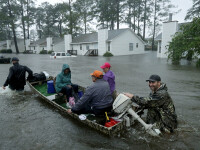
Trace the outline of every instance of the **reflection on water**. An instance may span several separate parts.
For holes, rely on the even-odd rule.
[[[149,92],[149,88],[145,80],[152,74],[159,74],[164,82],[166,82],[175,105],[179,123],[178,128],[173,135],[164,135],[159,138],[152,137],[145,133],[140,124],[138,124],[112,137],[108,137],[99,133],[94,130],[83,125],[74,120],[64,116],[55,109],[44,102],[34,94],[30,90],[26,85],[25,92],[13,92],[8,89],[4,90],[0,87],[0,140],[0,149],[38,149],[124,149],[199,149],[200,125],[200,117],[199,113],[200,107],[200,70],[196,68],[193,64],[188,64],[184,61],[179,65],[172,65],[164,59],[160,59],[156,58],[156,53],[148,53],[143,55],[123,56],[111,57],[113,58],[79,56],[76,58],[50,59],[48,55],[18,55],[21,64],[26,65],[32,69],[36,73],[43,71],[47,71],[51,76],[56,76],[61,70],[63,63],[68,63],[72,71],[72,82],[79,84],[83,86],[87,86],[91,84],[91,80],[90,73],[97,69],[101,70],[100,66],[107,61],[111,63],[112,69],[116,76],[116,85],[117,91],[121,92],[126,91],[141,96],[147,96]],[[3,85],[8,73],[9,68],[11,64],[0,65],[0,85]]]

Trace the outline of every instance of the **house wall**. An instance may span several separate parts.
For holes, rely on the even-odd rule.
[[[96,43],[92,43],[84,44],[86,43],[82,44],[71,44],[71,47],[73,50],[77,50],[77,55],[83,55],[88,51],[87,48],[87,44],[89,47],[89,49],[98,49],[98,44]],[[80,50],[80,45],[82,45],[82,50]]]
[[[72,35],[70,34],[66,35],[64,35],[65,48],[65,52],[67,52],[67,50],[71,50],[71,44],[70,44],[72,41]]]
[[[125,55],[140,54],[144,53],[144,46],[143,42],[139,39],[138,38],[136,35],[129,30],[126,31],[119,36],[113,39],[110,44],[111,53],[116,56],[121,55]],[[129,51],[129,43],[133,43],[133,51]],[[138,48],[136,48],[136,43],[138,43]]]
[[[168,50],[168,46],[166,46],[170,44],[169,43],[172,39],[173,35],[177,32],[178,28],[178,21],[169,21],[171,22],[167,22],[163,23],[163,28],[162,37],[161,52],[159,55],[157,52],[157,57],[163,58],[167,58],[168,55],[166,53]]]
[[[17,42],[18,48],[20,53],[23,53],[25,51],[25,47],[24,42],[23,40],[18,40]],[[11,48],[14,53],[16,52],[15,44],[14,41],[12,41]]]
[[[162,44],[161,40],[158,41],[157,52],[157,57],[161,57],[161,44]]]
[[[56,52],[65,52],[65,44],[64,39],[63,41],[58,43],[54,45],[53,46],[53,51]]]

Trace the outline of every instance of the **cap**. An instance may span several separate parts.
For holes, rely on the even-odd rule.
[[[99,78],[102,76],[103,76],[103,72],[99,71],[100,70],[95,70],[94,72],[89,75],[94,76],[96,77]]]
[[[161,81],[161,79],[159,75],[151,75],[147,81],[146,79],[147,83],[149,81],[155,81],[153,82],[157,81]]]
[[[106,68],[110,68],[112,66],[107,62],[105,62],[104,65],[101,66],[102,69]]]
[[[18,61],[20,60],[16,57],[14,57],[13,56],[12,61]]]

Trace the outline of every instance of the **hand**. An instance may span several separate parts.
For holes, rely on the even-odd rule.
[[[67,87],[71,88],[72,86],[71,85],[67,85]]]
[[[3,86],[2,88],[5,90],[7,88]]]
[[[67,111],[68,113],[72,113],[71,109],[68,109]]]
[[[124,95],[130,98],[132,98],[134,95],[130,93],[123,93]]]

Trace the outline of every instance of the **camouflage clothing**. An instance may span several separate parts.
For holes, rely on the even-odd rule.
[[[139,105],[145,107],[143,108],[148,109],[147,116],[147,123],[152,124],[154,124],[155,123],[157,127],[161,130],[167,131],[166,130],[166,129],[171,132],[177,127],[177,116],[175,112],[175,108],[172,100],[168,92],[167,93],[167,88],[166,84],[162,83],[160,87],[157,91],[153,93],[151,92],[149,96],[150,97],[141,97],[135,96],[132,98],[132,102],[133,101]]]

